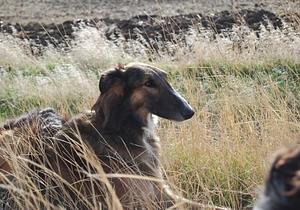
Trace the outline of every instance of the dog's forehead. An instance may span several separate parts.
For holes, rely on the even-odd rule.
[[[157,76],[165,78],[167,75],[168,74],[164,71],[160,69],[149,65],[143,64],[137,64],[135,65],[131,65],[126,68],[126,73],[131,76],[143,77],[148,76]]]

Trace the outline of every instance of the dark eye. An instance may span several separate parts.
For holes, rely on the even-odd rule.
[[[151,88],[155,87],[154,81],[152,80],[148,80],[144,85],[148,87],[153,87]]]

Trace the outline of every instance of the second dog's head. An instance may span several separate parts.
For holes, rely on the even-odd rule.
[[[277,155],[273,163],[266,181],[265,190],[261,196],[254,210],[296,210],[300,208],[300,147],[297,146],[292,148],[281,150]]]
[[[101,94],[98,100],[95,104],[92,109],[104,117],[104,127],[110,120],[118,120],[123,114],[119,112],[124,112],[132,114],[142,123],[146,122],[148,114],[151,113],[163,118],[178,121],[183,121],[192,117],[194,113],[193,109],[183,97],[179,93],[174,90],[167,80],[166,73],[160,69],[146,64],[138,63],[133,63],[122,67],[118,67],[103,73],[99,83],[99,87]]]

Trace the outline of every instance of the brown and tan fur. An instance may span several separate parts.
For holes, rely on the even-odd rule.
[[[298,210],[300,207],[300,146],[296,144],[296,146],[281,150],[276,156],[275,160],[273,162],[266,181],[265,188],[263,193],[260,197],[254,209],[255,210]]]
[[[65,180],[73,186],[70,192],[71,197],[76,197],[73,188],[94,200],[93,194],[99,195],[99,202],[103,203],[104,209],[111,206],[107,200],[107,192],[109,187],[101,179],[101,170],[107,175],[110,184],[124,209],[164,209],[173,205],[175,201],[165,192],[160,162],[160,145],[159,140],[154,131],[153,114],[172,120],[181,121],[188,119],[193,116],[193,110],[188,104],[166,81],[166,73],[159,69],[145,64],[136,63],[123,67],[118,67],[104,73],[101,77],[99,87],[101,94],[92,108],[92,112],[88,114],[81,114],[66,121],[62,119],[62,125],[59,130],[46,135],[38,130],[35,135],[39,136],[39,140],[44,142],[43,152],[46,156],[45,166],[58,174]],[[84,209],[90,209],[87,205],[80,203],[71,208]],[[2,170],[13,173],[10,167],[5,165],[5,161],[1,161],[4,163]],[[39,172],[42,179],[47,179],[47,174]],[[11,129],[19,130],[23,124],[18,125]],[[101,169],[93,163],[98,160]],[[90,178],[94,175],[100,179]],[[34,157],[34,162],[38,159]]]

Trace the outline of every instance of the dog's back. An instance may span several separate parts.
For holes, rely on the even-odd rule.
[[[35,109],[17,118],[8,120],[7,122],[0,127],[0,131],[7,130],[22,129],[27,126],[38,126],[38,129],[39,135],[47,137],[52,136],[59,130],[61,129],[63,124],[65,120],[52,108],[46,108],[42,109]]]
[[[6,184],[9,179],[13,184],[15,180],[14,178],[13,163],[10,156],[19,156],[36,157],[31,150],[36,150],[36,154],[37,153],[45,154],[38,145],[43,143],[37,141],[42,140],[46,143],[46,139],[53,137],[62,127],[65,121],[54,109],[50,108],[46,108],[42,109],[35,109],[17,118],[11,119],[5,122],[0,128],[0,142],[2,150],[0,154],[0,169],[1,173],[6,175],[6,180],[1,177],[0,182]],[[14,201],[13,197],[10,193],[10,191],[3,188],[0,189],[0,209],[18,209],[18,204]],[[10,154],[13,152],[15,154]]]
[[[0,143],[3,149],[5,148],[5,144],[11,144],[13,148],[16,143],[15,140],[17,137],[21,137],[30,144],[33,144],[33,142],[30,142],[30,139],[46,139],[54,136],[62,127],[65,121],[54,109],[50,108],[43,109],[35,109],[17,118],[9,120],[0,127]],[[11,169],[9,165],[5,160],[2,153],[0,157],[0,170],[8,172]]]

